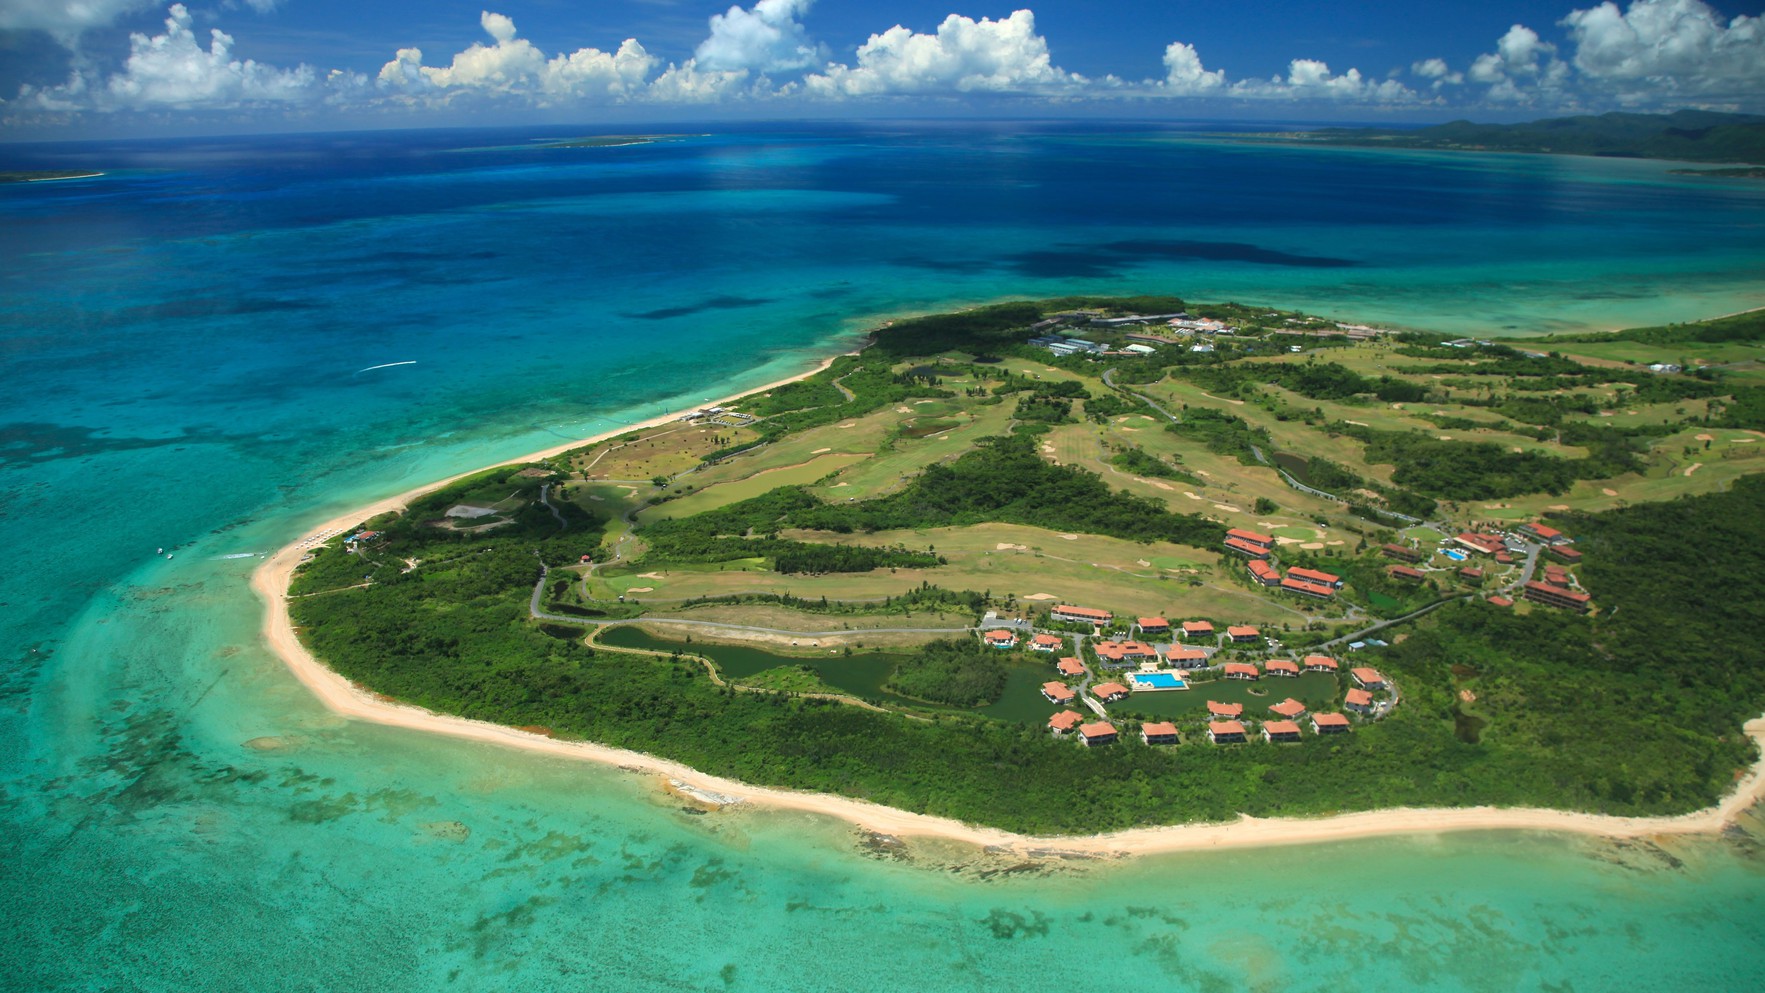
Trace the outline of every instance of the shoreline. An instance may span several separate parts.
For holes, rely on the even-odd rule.
[[[672,422],[688,411],[681,410],[451,476],[375,502],[314,526],[277,550],[252,572],[250,586],[266,607],[261,632],[268,647],[322,704],[341,716],[393,727],[448,736],[636,770],[678,782],[687,792],[733,798],[762,807],[819,814],[846,821],[860,829],[890,836],[933,836],[1027,857],[1054,852],[1093,856],[1126,856],[1323,843],[1399,835],[1498,830],[1537,831],[1610,838],[1716,834],[1765,797],[1765,714],[1744,726],[1761,754],[1719,804],[1679,816],[1629,817],[1525,807],[1393,808],[1310,818],[1256,818],[1244,814],[1237,821],[1136,828],[1095,835],[1032,836],[889,807],[843,796],[759,786],[704,773],[669,759],[593,743],[560,740],[506,726],[441,714],[385,699],[359,687],[324,665],[297,639],[285,596],[303,553],[321,539],[383,513],[403,508],[413,499],[484,469],[546,458],[623,434]],[[800,373],[714,401],[718,405],[805,379],[829,366],[841,352]]]

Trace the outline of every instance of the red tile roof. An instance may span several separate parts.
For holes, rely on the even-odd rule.
[[[1334,597],[1335,591],[1331,587],[1292,578],[1282,579],[1281,586],[1284,589],[1322,597]]]
[[[1147,737],[1176,736],[1178,731],[1174,723],[1168,722],[1152,722],[1142,725],[1143,732]]]
[[[1242,637],[1249,638],[1255,638],[1260,636],[1260,630],[1254,626],[1242,625],[1228,626],[1227,632],[1229,636],[1235,639]]]
[[[1500,551],[1505,547],[1502,541],[1498,536],[1478,533],[1465,532],[1456,536],[1455,540],[1461,544],[1466,545],[1487,554]]]
[[[1111,641],[1100,641],[1094,647],[1099,657],[1112,661],[1120,661],[1126,658],[1151,659],[1157,657],[1157,651],[1152,645],[1138,641],[1115,642]]]
[[[1006,629],[997,629],[986,632],[985,639],[990,643],[1010,643],[1015,642],[1017,637],[1015,633]]]
[[[1112,682],[1107,682],[1091,688],[1091,694],[1099,699],[1106,700],[1117,697],[1126,696],[1129,692],[1128,688],[1118,683]]]
[[[1346,694],[1346,704],[1354,706],[1371,706],[1372,702],[1372,697],[1367,691],[1360,689],[1349,689]]]
[[[1288,660],[1274,659],[1264,662],[1265,671],[1272,673],[1298,674],[1300,670],[1297,664]]]
[[[1235,718],[1242,715],[1243,707],[1242,703],[1227,703],[1211,700],[1207,700],[1207,707],[1211,716]]]
[[[1253,559],[1248,564],[1248,568],[1252,575],[1260,580],[1265,579],[1279,579],[1279,572],[1266,561],[1259,559]]]
[[[1106,722],[1095,722],[1082,725],[1079,729],[1080,734],[1087,738],[1112,735],[1117,733],[1113,725]]]
[[[1309,655],[1304,658],[1303,662],[1306,667],[1320,667],[1332,670],[1337,670],[1339,666],[1336,660],[1328,656],[1318,655]]]
[[[1459,570],[1459,576],[1469,579],[1482,579],[1484,574],[1482,569],[1473,567],[1464,567]]]
[[[1370,667],[1356,667],[1351,670],[1351,674],[1355,679],[1364,684],[1383,683],[1384,678],[1378,670]]]
[[[1493,595],[1488,598],[1488,603],[1495,606],[1502,607],[1511,607],[1514,603],[1513,599],[1500,595]]]
[[[1240,528],[1228,529],[1227,536],[1231,538],[1238,538],[1262,546],[1271,546],[1275,539],[1271,536]]]
[[[1138,626],[1143,629],[1152,628],[1169,629],[1169,621],[1162,617],[1140,617],[1138,620]]]
[[[1266,733],[1270,735],[1300,735],[1300,727],[1292,721],[1286,720],[1266,721],[1263,726]]]
[[[1288,570],[1289,577],[1331,586],[1341,581],[1340,577],[1329,573],[1302,567],[1293,567]]]
[[[1254,557],[1266,557],[1269,553],[1269,549],[1235,537],[1229,537],[1224,540],[1224,545],[1229,549],[1239,551]]]
[[[1061,605],[1053,608],[1053,613],[1096,619],[1104,621],[1110,620],[1113,616],[1110,612],[1096,609],[1067,605]]]
[[[1540,537],[1548,540],[1558,538],[1563,536],[1563,532],[1540,523],[1534,522],[1525,526],[1530,532]]]
[[[1069,710],[1065,710],[1052,715],[1048,722],[1049,726],[1060,731],[1068,731],[1083,720],[1082,716],[1076,712]]]
[[[1409,566],[1393,564],[1387,567],[1386,571],[1391,577],[1415,581],[1419,581],[1425,578],[1421,571]]]
[[[1057,702],[1071,701],[1077,694],[1063,683],[1051,681],[1043,684],[1042,691],[1045,696]]]
[[[1292,698],[1289,698],[1271,706],[1268,709],[1285,717],[1294,718],[1306,712],[1306,707],[1300,702]]]
[[[1315,725],[1322,727],[1349,727],[1351,722],[1345,715],[1338,713],[1322,713],[1320,714],[1313,714],[1311,718]]]
[[[1241,722],[1228,720],[1228,721],[1209,722],[1209,731],[1213,736],[1232,735],[1243,735],[1245,732]]]
[[[1208,653],[1200,648],[1177,646],[1173,646],[1166,656],[1168,662],[1189,662],[1202,661],[1208,658]]]
[[[1240,663],[1226,663],[1223,668],[1226,676],[1239,675],[1246,675],[1254,677],[1260,674],[1257,668],[1254,664]]]
[[[1085,670],[1081,660],[1074,658],[1061,658],[1057,664],[1058,671],[1065,675],[1082,676]]]
[[[1211,634],[1215,630],[1211,622],[1203,620],[1196,621],[1185,621],[1182,625],[1185,634]]]

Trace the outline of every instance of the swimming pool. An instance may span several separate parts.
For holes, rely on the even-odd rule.
[[[1137,690],[1182,690],[1187,688],[1186,682],[1171,673],[1161,672],[1153,673],[1136,673],[1130,677]]]
[[[1465,552],[1457,550],[1445,550],[1441,553],[1455,561],[1462,562],[1467,560],[1468,554]]]

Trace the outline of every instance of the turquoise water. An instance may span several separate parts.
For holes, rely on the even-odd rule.
[[[347,508],[459,471],[800,369],[885,315],[1022,294],[1153,290],[1467,331],[1579,328],[1681,319],[1760,305],[1765,186],[1671,176],[1663,163],[1256,148],[1126,128],[829,125],[612,149],[522,150],[527,134],[427,132],[0,148],[4,168],[99,167],[103,180],[0,187],[0,538],[0,831],[0,985],[23,990],[1019,989],[1090,970],[1161,989],[1749,989],[1765,961],[1758,834],[1670,843],[1671,852],[1525,834],[1466,835],[1019,868],[951,847],[911,843],[911,861],[872,858],[845,823],[747,809],[695,816],[635,774],[342,721],[320,708],[259,645],[248,558]]]
[[[1130,677],[1134,683],[1156,689],[1178,690],[1186,688],[1186,683],[1174,675],[1167,673],[1151,673],[1147,674],[1135,674]]]

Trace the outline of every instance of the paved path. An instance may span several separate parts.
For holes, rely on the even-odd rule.
[[[1397,618],[1381,621],[1358,631],[1350,633],[1320,644],[1318,648],[1326,648],[1362,639],[1366,636],[1393,626],[1407,622],[1453,602],[1463,602],[1474,599],[1474,595],[1458,595],[1441,600]]]
[[[1135,398],[1158,412],[1174,423],[1181,423],[1181,418],[1169,411],[1147,396],[1116,384],[1113,378],[1116,370],[1112,368],[1104,371],[1101,377],[1106,386]]]
[[[540,491],[540,500],[551,513],[558,522],[562,531],[567,529],[568,523],[559,511],[549,500],[549,491],[551,483],[543,484]]]

